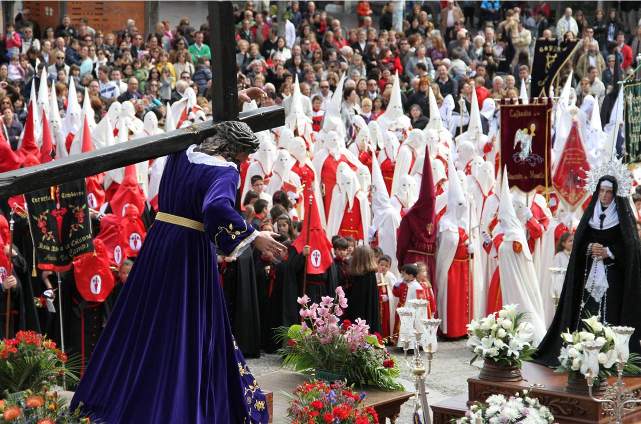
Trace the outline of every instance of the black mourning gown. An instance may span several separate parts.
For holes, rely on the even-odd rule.
[[[630,339],[630,350],[637,353],[641,352],[639,341],[641,330],[641,312],[639,308],[641,297],[641,246],[636,228],[636,223],[627,199],[615,196],[619,220],[619,224],[609,229],[600,230],[590,227],[589,223],[598,197],[595,193],[579,224],[574,239],[574,244],[567,270],[558,306],[553,320],[534,357],[534,362],[553,367],[558,366],[558,357],[562,343],[560,335],[564,332],[578,330],[582,319],[599,313],[599,305],[585,290],[586,278],[590,271],[592,259],[587,253],[588,244],[597,242],[609,248],[615,259],[604,259],[607,272],[608,288],[602,302],[601,312],[605,312],[605,321],[612,326],[620,325],[633,327],[637,329]]]

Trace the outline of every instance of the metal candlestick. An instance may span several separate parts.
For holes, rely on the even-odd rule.
[[[631,327],[611,327],[615,335],[615,348],[619,357],[616,363],[617,371],[617,381],[612,385],[608,385],[602,397],[597,397],[593,396],[593,385],[598,375],[598,354],[602,345],[594,342],[590,343],[584,343],[584,347],[586,352],[586,362],[588,362],[588,371],[585,375],[586,381],[588,385],[588,392],[591,399],[596,402],[603,404],[603,410],[610,416],[614,415],[616,424],[623,424],[624,415],[638,405],[641,405],[641,398],[635,397],[635,393],[627,391],[623,378],[623,371],[629,357],[629,349],[628,345],[630,337],[635,330]]]
[[[399,308],[397,311],[401,320],[400,340],[404,351],[404,357],[412,372],[415,383],[415,413],[417,413],[420,405],[424,424],[431,424],[425,379],[426,374],[431,374],[431,363],[437,348],[436,332],[441,321],[440,319],[426,319],[427,301],[422,299],[408,301],[411,307]],[[427,359],[427,370],[421,352],[421,345]],[[414,350],[412,360],[408,360],[407,355],[410,349]]]

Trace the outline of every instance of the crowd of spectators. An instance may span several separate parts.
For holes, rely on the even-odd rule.
[[[522,83],[529,89],[533,47],[537,38],[580,39],[578,49],[566,66],[564,76],[573,68],[578,103],[587,93],[602,101],[621,76],[637,67],[637,55],[641,53],[641,32],[639,6],[634,2],[621,2],[619,8],[602,9],[586,4],[586,11],[565,8],[559,16],[554,16],[555,5],[550,3],[487,1],[403,2],[402,14],[397,13],[398,4],[361,1],[354,5],[358,23],[350,27],[312,1],[287,3],[284,26],[277,23],[278,5],[238,1],[235,7],[238,79],[240,88],[259,86],[268,94],[261,105],[279,104],[292,93],[294,80],[298,77],[302,94],[311,97],[313,117],[318,124],[342,73],[347,75],[344,92],[343,116],[348,127],[352,115],[359,114],[367,121],[375,119],[384,111],[389,100],[393,75],[398,71],[402,84],[404,106],[415,127],[423,128],[429,115],[427,91],[431,85],[440,107],[446,99],[452,112],[469,107],[474,86],[480,106],[486,98],[518,97]],[[32,20],[28,9],[23,9],[7,27],[0,43],[0,109],[6,137],[16,146],[26,115],[26,108],[33,81],[37,88],[44,67],[49,81],[55,83],[60,110],[64,113],[69,82],[72,77],[81,101],[87,87],[98,121],[114,100],[133,102],[140,118],[149,110],[155,111],[162,122],[166,103],[180,99],[188,86],[197,92],[199,105],[207,112],[211,109],[205,97],[211,82],[209,35],[206,22],[197,29],[185,17],[174,27],[164,20],[145,35],[131,18],[120,32],[107,32],[91,27],[85,17],[75,24],[66,15],[59,26],[42,28]]]

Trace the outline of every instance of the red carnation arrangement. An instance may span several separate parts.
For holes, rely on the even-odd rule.
[[[342,382],[329,384],[323,381],[309,381],[298,386],[288,409],[288,416],[293,424],[364,424],[379,423],[378,416],[374,408],[364,406],[363,401],[365,397],[364,393],[357,393],[353,391]]]
[[[79,379],[74,371],[76,367],[76,359],[70,364],[66,353],[57,348],[56,343],[42,335],[33,331],[18,331],[15,338],[0,340],[0,388],[10,393],[31,390],[37,391],[46,385],[59,383],[63,376],[70,382],[75,382]]]

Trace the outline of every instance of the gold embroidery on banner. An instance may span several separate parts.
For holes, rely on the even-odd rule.
[[[258,411],[263,411],[265,408],[265,402],[263,401],[256,401],[254,405],[254,408]]]

